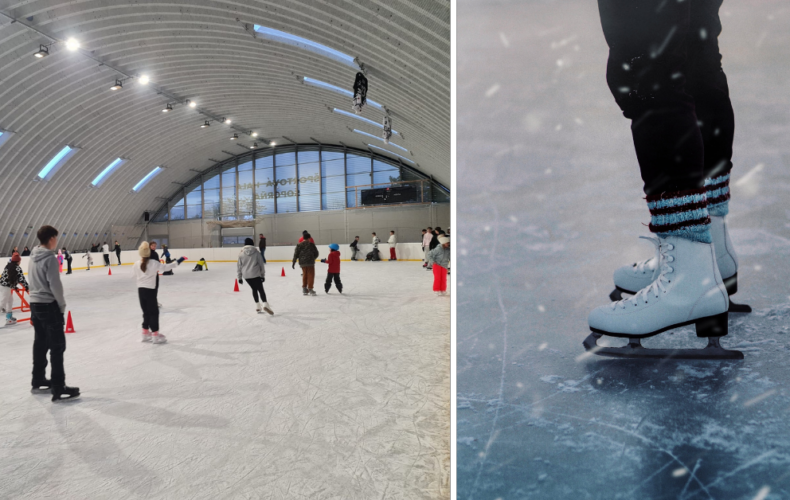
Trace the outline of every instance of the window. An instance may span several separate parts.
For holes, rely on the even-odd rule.
[[[296,154],[294,151],[277,153],[275,160],[275,173],[277,181],[276,186],[277,208],[277,213],[291,213],[297,211],[296,202],[296,194],[297,190],[296,177]]]
[[[78,150],[69,146],[65,146],[52,158],[38,174],[38,178],[44,180],[49,180]]]
[[[322,210],[337,210],[345,208],[345,156],[343,152],[327,151],[321,151],[322,187]]]
[[[256,158],[255,165],[255,192],[256,214],[273,214],[275,203],[273,160],[273,156],[266,156],[261,158]]]
[[[320,197],[321,183],[321,179],[319,159],[319,153],[317,150],[311,151],[304,151],[300,150],[298,153],[298,172],[299,176],[298,183],[299,212],[317,211],[321,210],[321,201]]]
[[[116,169],[126,162],[126,160],[121,158],[116,158],[91,182],[92,186],[97,187],[101,186],[113,172]]]
[[[240,219],[253,219],[253,162],[251,160],[238,166],[238,215]]]
[[[0,130],[0,146],[1,148],[3,144],[10,139],[13,134],[10,132]]]
[[[136,192],[140,191],[151,179],[157,175],[162,171],[161,167],[157,166],[142,179],[133,187],[133,191]]]
[[[185,210],[184,200],[182,197],[178,202],[173,205],[170,210],[170,220],[182,220],[185,218],[185,214],[184,210]]]
[[[384,187],[388,187],[393,180],[396,181],[400,180],[400,169],[387,163],[377,160],[373,160],[373,184],[377,184],[376,188]],[[387,184],[385,185],[378,185],[380,184]]]
[[[186,218],[191,219],[197,219],[202,218],[203,207],[202,202],[202,187],[199,185],[187,193],[186,201]]]
[[[203,186],[204,206],[203,212],[204,214],[204,218],[218,219],[220,215],[220,196],[219,191],[220,179],[216,172],[211,178],[204,178]]]
[[[232,167],[222,173],[221,204],[221,215],[223,219],[231,220],[235,220],[236,216],[236,168]]]
[[[369,186],[371,183],[371,158],[348,154],[347,153],[346,166],[347,179],[345,184],[349,187],[360,186]],[[357,200],[359,189],[347,189],[347,207],[354,207],[358,206]]]

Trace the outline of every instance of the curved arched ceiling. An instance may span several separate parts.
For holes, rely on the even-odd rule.
[[[261,148],[264,139],[278,142],[341,144],[364,148],[370,143],[411,159],[419,170],[450,186],[450,0],[234,1],[0,0],[0,129],[14,133],[0,149],[0,251],[13,244],[33,244],[33,239],[20,238],[26,227],[50,223],[68,232],[89,233],[89,237],[69,240],[73,247],[82,246],[111,224],[131,224],[139,221],[143,211],[156,209],[197,172],[242,151],[254,141],[246,132],[257,131]],[[354,57],[367,69],[368,97],[389,109],[396,132],[391,141],[408,149],[408,153],[351,131],[357,129],[379,136],[381,129],[331,111],[335,108],[352,111],[349,97],[301,83],[304,75],[351,91],[357,69],[302,48],[265,39],[253,31],[254,24],[300,36]],[[67,144],[81,148],[49,181],[37,180],[37,173]],[[118,156],[129,159],[98,188],[90,187],[91,181]],[[167,168],[137,194],[131,188],[159,164]],[[381,124],[384,112],[368,105],[360,115]],[[48,44],[60,40],[50,47],[50,56],[39,59],[32,57],[41,44]],[[81,42],[81,51],[68,51],[63,42],[72,36]],[[215,121],[206,129],[199,128],[206,118],[231,118],[230,126]],[[144,75],[151,77],[149,85],[123,75]],[[125,79],[123,90],[109,90],[116,78]],[[197,102],[197,109],[181,104],[186,98]],[[168,102],[175,104],[173,112],[161,113]],[[228,140],[236,131],[240,141]]]

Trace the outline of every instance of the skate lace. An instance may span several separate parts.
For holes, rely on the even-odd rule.
[[[648,302],[648,296],[651,292],[655,298],[659,297],[660,293],[666,293],[667,289],[666,285],[672,281],[666,275],[674,272],[674,268],[668,264],[675,261],[674,256],[667,254],[675,248],[672,244],[661,245],[657,238],[657,256],[659,260],[660,273],[656,280],[646,287],[639,291],[632,297],[611,303],[612,310],[614,310],[619,306],[622,310],[626,308],[626,304],[630,303],[637,307],[639,301],[643,300],[646,305]],[[646,239],[653,239],[644,237]]]
[[[656,250],[656,254],[655,256],[640,262],[636,263],[636,268],[638,272],[644,272],[646,267],[647,263],[654,258],[658,258],[660,245],[660,242],[658,238],[656,238],[645,236],[641,236],[638,238],[647,240],[651,242],[655,246]]]

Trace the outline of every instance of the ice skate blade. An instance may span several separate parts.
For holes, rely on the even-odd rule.
[[[752,309],[749,305],[733,303],[730,299],[728,312],[733,313],[751,313]]]
[[[668,359],[691,360],[739,360],[744,359],[743,352],[710,346],[702,349],[661,349],[645,348],[638,343],[640,339],[633,339],[625,347],[603,347],[596,344],[601,335],[592,333],[583,341],[583,345],[588,352],[601,356],[609,357],[639,359]]]
[[[77,394],[73,396],[64,395],[58,396],[53,395],[52,400],[53,403],[60,402],[66,402],[77,399],[82,395],[78,393],[79,394]]]

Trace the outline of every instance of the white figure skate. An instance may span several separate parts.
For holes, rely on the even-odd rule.
[[[713,245],[676,237],[658,237],[658,249],[657,276],[654,281],[631,297],[594,309],[589,316],[589,325],[592,332],[583,343],[587,350],[598,355],[618,357],[698,359],[743,359],[742,352],[726,350],[719,343],[719,338],[728,334],[728,295],[717,265]],[[697,337],[709,338],[709,345],[703,349],[646,349],[641,346],[640,339],[650,337],[672,329],[692,324],[696,325]],[[597,340],[605,335],[630,339],[627,346],[618,348],[597,346]]]
[[[656,253],[652,258],[619,268],[614,272],[614,279],[615,289],[609,296],[611,300],[616,301],[623,299],[623,293],[632,295],[657,279],[659,273],[658,238],[641,236],[639,237],[650,241],[656,246]],[[728,233],[725,216],[710,216],[711,222],[710,230],[716,255],[717,264],[724,283],[729,295],[734,295],[737,291],[737,280],[738,260],[731,240]],[[730,301],[729,312],[738,313],[749,313],[753,310],[747,305],[737,304]]]
[[[255,307],[256,305],[256,311],[259,313],[263,312],[262,311],[262,307],[260,303],[256,302]]]
[[[142,329],[142,342],[152,342],[152,335],[149,330],[144,329],[143,331]]]
[[[274,315],[273,310],[268,303],[269,302],[264,302],[263,305],[263,311],[264,311],[270,315]]]
[[[167,340],[165,336],[155,331],[152,335],[152,340],[153,344],[163,344],[167,342]]]

